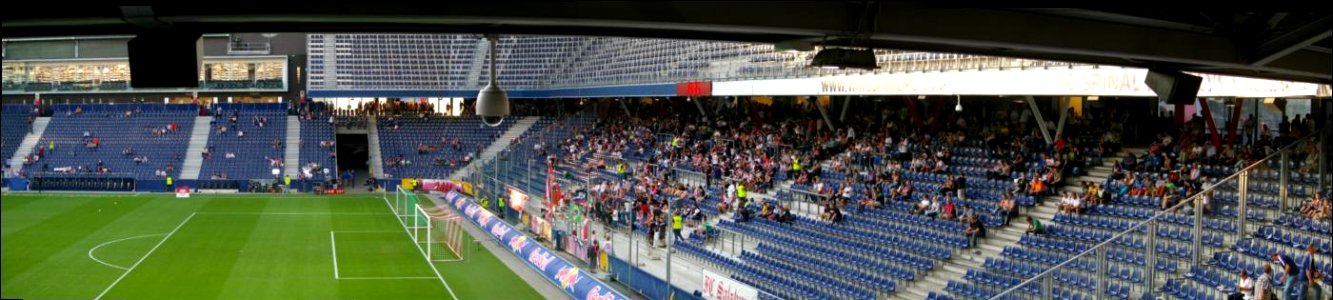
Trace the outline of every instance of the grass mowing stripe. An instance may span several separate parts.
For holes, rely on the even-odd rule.
[[[55,253],[71,248],[88,239],[103,240],[107,238],[95,235],[109,225],[123,221],[127,214],[141,208],[147,201],[136,200],[126,201],[125,205],[114,205],[109,201],[85,201],[74,207],[62,208],[63,212],[50,216],[39,222],[30,224],[26,228],[4,235],[4,243],[0,243],[0,265],[4,269],[0,274],[0,281],[7,283],[47,260]],[[42,206],[30,205],[8,214],[44,214],[40,211],[28,211]],[[21,222],[25,220],[22,216],[13,220],[4,218],[5,227],[22,225],[13,225],[16,221]],[[40,201],[64,201],[61,199],[44,199]],[[82,259],[80,256],[67,259]],[[83,254],[83,250],[79,249],[78,254]],[[147,232],[161,232],[155,230]]]
[[[35,197],[23,197],[6,195],[0,203],[7,205],[0,212],[0,216],[5,220],[4,226],[0,230],[0,235],[6,236],[26,229],[31,226],[45,222],[52,218],[93,201],[89,199],[50,199]]]
[[[164,243],[173,236],[176,232],[193,218],[196,214],[192,213],[184,220],[180,223],[151,249],[137,261],[125,272],[119,277],[93,300],[100,299],[104,296],[122,280],[128,275],[148,257],[160,247]]]
[[[329,250],[331,242],[328,238],[330,217],[326,215],[262,215],[257,218],[253,230],[230,241],[242,246],[233,250],[237,258],[230,264],[219,264],[218,268],[231,269],[225,276],[217,276],[223,284],[215,295],[216,299],[324,299],[341,298],[335,281],[330,273],[332,261]],[[254,217],[245,215],[208,215],[208,219],[225,231],[229,220],[240,220]],[[192,226],[179,237],[210,238],[206,231],[195,231],[196,227]],[[289,201],[270,201],[265,204],[264,211],[273,211],[275,204]],[[208,281],[210,279],[200,277],[189,282]],[[177,298],[191,298],[192,294],[183,293]],[[339,262],[340,269],[347,269],[344,260]],[[344,252],[339,249],[340,259],[345,258]],[[345,248],[340,238],[338,246]],[[311,201],[312,207],[319,205]],[[181,248],[169,247],[175,251]],[[190,252],[193,257],[198,252]]]

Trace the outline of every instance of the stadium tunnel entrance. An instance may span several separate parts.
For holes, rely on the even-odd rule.
[[[349,170],[353,170],[356,176],[350,186],[361,187],[367,178],[371,176],[369,166],[370,162],[369,139],[367,134],[337,134],[337,164],[341,171]]]

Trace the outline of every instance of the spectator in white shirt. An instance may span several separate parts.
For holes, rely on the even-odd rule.
[[[925,212],[925,215],[933,219],[938,216],[941,209],[941,201],[936,200],[931,202],[929,206]]]
[[[1229,295],[1227,299],[1230,300],[1249,300],[1254,299],[1254,288],[1255,284],[1254,279],[1250,278],[1245,270],[1242,270],[1240,274],[1240,279],[1236,287],[1236,292]]]

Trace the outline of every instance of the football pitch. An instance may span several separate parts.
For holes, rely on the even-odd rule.
[[[472,245],[470,236],[462,236],[467,249],[455,251],[435,243],[431,260],[398,220],[386,200],[377,195],[317,196],[249,195],[199,195],[179,200],[172,194],[131,195],[93,194],[5,194],[1,202],[0,298],[43,299],[541,299],[540,295],[484,248]],[[460,251],[466,259],[457,260]]]

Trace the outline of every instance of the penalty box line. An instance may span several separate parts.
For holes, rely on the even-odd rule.
[[[400,232],[397,230],[337,230],[335,231],[330,231],[331,250],[334,278],[340,280],[402,280],[425,279],[439,279],[438,277],[428,276],[400,276],[378,277],[349,277],[341,276],[338,264],[338,257],[336,247],[336,233],[393,233]]]

